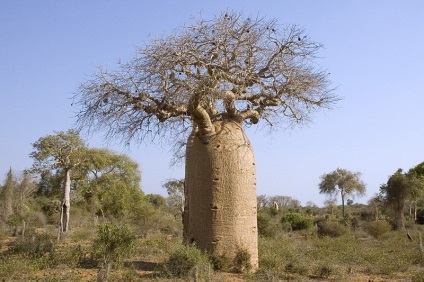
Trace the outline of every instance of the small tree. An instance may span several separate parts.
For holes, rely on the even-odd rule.
[[[413,204],[414,210],[414,220],[418,219],[417,218],[417,204],[419,200],[423,198],[424,192],[424,162],[422,162],[408,171],[408,175],[409,175],[411,180],[415,183],[411,186],[415,188],[411,191],[410,200],[411,204]]]
[[[94,253],[99,256],[101,260],[101,266],[99,269],[98,277],[97,281],[102,282],[107,281],[111,270],[114,263],[119,263],[123,259],[130,254],[134,247],[135,236],[129,228],[125,226],[118,225],[114,223],[109,223],[99,227],[97,233],[97,237],[94,242]]]
[[[334,196],[340,193],[342,202],[342,216],[345,217],[345,201],[347,196],[354,196],[355,194],[360,196],[364,195],[366,191],[366,187],[364,183],[360,180],[361,173],[358,172],[354,173],[344,169],[337,168],[336,170],[328,174],[321,175],[321,181],[319,184],[320,193],[329,195]]]
[[[63,183],[61,210],[60,223],[60,232],[67,232],[69,226],[70,214],[70,202],[71,180],[71,173],[74,168],[81,163],[81,159],[83,155],[83,149],[85,149],[85,144],[76,131],[72,129],[65,132],[55,132],[55,135],[48,135],[37,140],[33,145],[34,150],[30,155],[34,160],[32,171],[40,173],[43,173],[47,171],[58,170],[62,172],[64,185]]]
[[[17,185],[17,183],[12,171],[11,167],[6,175],[6,179],[3,186],[1,187],[0,194],[1,214],[5,222],[6,220],[7,222],[8,217],[12,215],[13,213],[13,195],[16,189]]]
[[[168,196],[167,201],[169,206],[175,207],[177,208],[181,215],[182,216],[184,212],[185,199],[184,190],[184,179],[176,180],[178,179],[170,179],[165,182],[162,186],[167,190]]]
[[[324,205],[330,209],[330,212],[333,217],[334,214],[334,210],[337,206],[337,198],[335,197],[330,197],[324,201]]]
[[[79,189],[80,192],[89,203],[91,209],[103,216],[107,215],[117,217],[121,217],[132,212],[142,199],[144,195],[140,187],[141,174],[138,168],[138,164],[126,155],[117,154],[109,150],[89,148],[85,152],[84,162],[81,165],[79,170],[81,183]]]

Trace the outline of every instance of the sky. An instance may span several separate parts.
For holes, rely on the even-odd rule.
[[[290,0],[251,0],[200,1],[196,0],[150,1],[111,0],[69,1],[45,0],[38,1],[24,0],[12,1],[0,0],[0,183],[3,183],[8,170],[21,171],[31,167],[33,160],[28,156],[32,151],[32,144],[40,138],[56,131],[65,131],[75,126],[77,109],[72,104],[72,99],[80,85],[101,67],[113,70],[118,61],[125,62],[133,57],[137,47],[148,43],[151,39],[167,34],[201,16],[206,20],[227,10],[241,12],[246,16],[274,18],[282,25],[298,25],[314,40],[323,44],[317,63],[330,73],[329,77],[337,95],[343,98],[333,109],[314,113],[309,124],[293,128],[284,128],[270,132],[252,128],[246,130],[255,152],[257,172],[257,194],[290,196],[305,205],[310,201],[322,207],[325,196],[319,193],[320,176],[340,168],[362,173],[361,179],[367,184],[367,194],[354,202],[366,203],[398,168],[407,170],[424,161],[424,131],[420,125],[424,118],[424,2],[419,0],[396,1],[392,0],[361,1],[355,0]],[[127,147],[112,140],[105,140],[101,134],[84,135],[89,147],[107,148],[129,156],[140,165],[143,192],[167,195],[161,185],[168,179],[184,177],[184,165],[170,166],[173,148],[154,144],[133,144]]]

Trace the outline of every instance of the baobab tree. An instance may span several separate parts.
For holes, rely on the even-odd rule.
[[[366,190],[366,186],[364,182],[360,179],[361,173],[359,172],[354,173],[349,171],[345,169],[337,168],[336,170],[330,173],[321,176],[321,182],[319,183],[319,187],[320,193],[327,194],[331,196],[336,196],[339,192],[341,197],[342,203],[342,213],[343,219],[345,216],[345,201],[347,196],[354,196],[355,194],[361,196],[365,194]]]
[[[63,176],[63,184],[61,210],[60,225],[60,231],[63,233],[68,231],[70,216],[70,202],[71,180],[71,176],[73,169],[81,163],[81,159],[85,148],[85,143],[80,137],[78,132],[73,129],[71,129],[65,132],[57,132],[53,135],[49,135],[39,138],[33,145],[34,151],[29,155],[34,159],[34,163],[32,169],[33,172],[43,173],[47,171],[58,170],[62,172]]]
[[[243,126],[255,124],[267,125],[275,129],[278,124],[291,125],[309,120],[311,112],[323,108],[330,108],[338,99],[329,87],[328,72],[318,67],[314,60],[322,45],[311,40],[302,29],[295,26],[279,26],[276,20],[267,20],[263,18],[247,18],[237,13],[224,12],[211,20],[197,19],[193,24],[185,26],[138,49],[136,57],[113,71],[100,70],[81,86],[75,97],[75,102],[80,108],[77,118],[80,128],[103,129],[106,137],[121,137],[123,142],[171,139],[185,145],[185,188],[184,235],[185,241],[211,253],[234,257],[240,249],[250,252],[253,269],[257,268],[257,239],[255,162],[252,147],[244,132]]]

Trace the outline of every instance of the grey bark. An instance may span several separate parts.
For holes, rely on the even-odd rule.
[[[70,195],[71,177],[70,179],[71,170],[69,169],[65,169],[65,182],[62,195],[61,215],[60,222],[60,229],[62,233],[66,233],[67,232],[69,227],[70,211]]]

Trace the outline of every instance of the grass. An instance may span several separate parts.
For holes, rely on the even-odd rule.
[[[285,231],[281,229],[272,236],[259,236],[259,271],[254,274],[245,273],[235,274],[239,281],[367,281],[378,276],[381,281],[396,281],[402,279],[409,281],[423,281],[424,273],[424,255],[420,249],[419,232],[423,232],[423,226],[411,225],[409,230],[412,240],[408,239],[406,230],[400,231],[387,230],[387,226],[381,223],[369,224],[364,223],[361,228],[352,229],[346,228],[345,232],[336,236],[331,232],[325,237],[316,230]],[[98,261],[94,255],[93,245],[96,235],[91,226],[83,225],[76,227],[58,243],[56,239],[56,228],[48,225],[41,234],[29,232],[25,238],[11,237],[3,232],[1,237],[0,270],[0,278],[9,281],[96,281]],[[229,269],[227,261],[220,257],[208,256],[194,248],[182,246],[180,236],[158,232],[136,237],[132,254],[122,264],[113,269],[109,281],[219,281],[225,282],[225,274],[220,271]],[[241,251],[239,258],[239,272],[248,267],[244,263],[249,258]]]

